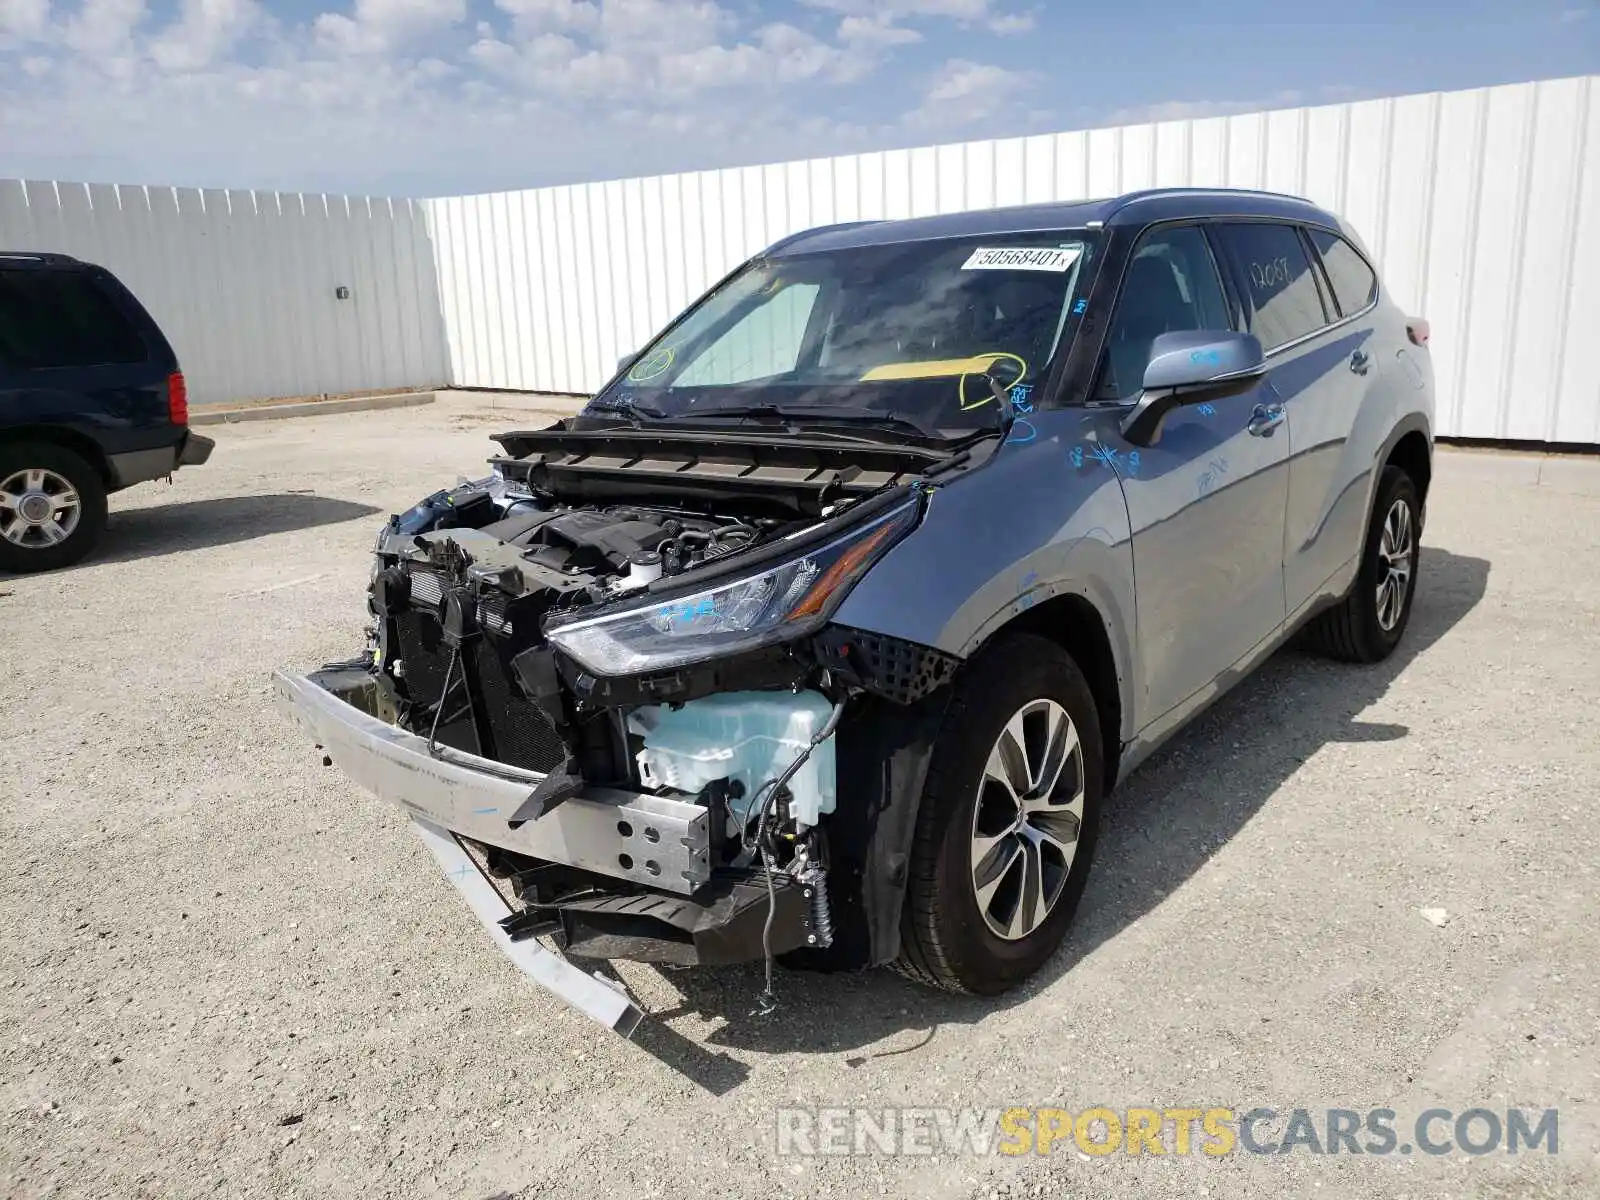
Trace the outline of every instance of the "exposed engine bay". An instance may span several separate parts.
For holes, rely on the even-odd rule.
[[[513,938],[552,933],[570,954],[709,964],[830,947],[838,915],[830,904],[830,818],[838,802],[837,731],[848,707],[869,696],[905,705],[947,682],[956,662],[939,651],[829,624],[831,609],[856,576],[916,524],[931,476],[950,466],[953,455],[928,451],[786,446],[652,439],[636,448],[614,434],[587,437],[555,431],[501,436],[511,455],[494,461],[495,474],[433,495],[389,521],[376,540],[370,602],[374,622],[368,655],[341,669],[360,674],[322,685],[361,691],[363,707],[425,742],[429,755],[498,765],[531,780],[524,802],[495,817],[496,836],[456,836],[513,910],[502,924]],[[563,855],[529,854],[516,846],[553,823],[562,827]]]

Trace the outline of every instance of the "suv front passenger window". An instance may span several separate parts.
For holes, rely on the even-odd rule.
[[[1166,332],[1232,329],[1228,306],[1204,234],[1195,226],[1153,230],[1140,239],[1128,266],[1114,320],[1108,333],[1104,368],[1098,392],[1099,399],[1126,400],[1139,395],[1155,338]]]

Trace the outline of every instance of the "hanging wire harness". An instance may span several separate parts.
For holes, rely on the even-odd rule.
[[[777,1006],[773,983],[774,957],[771,948],[771,935],[777,908],[774,868],[768,834],[768,825],[775,802],[792,778],[804,765],[815,749],[833,735],[842,717],[848,696],[835,704],[830,715],[811,740],[779,775],[762,786],[751,805],[760,805],[753,846],[749,840],[748,825],[742,843],[747,855],[752,849],[761,860],[768,896],[768,912],[762,936],[765,973],[765,985],[752,1015],[765,1016],[775,1011]],[[831,941],[832,925],[827,899],[824,865],[814,859],[803,846],[796,854],[801,864],[796,876],[809,892],[812,923],[818,947],[824,947]]]

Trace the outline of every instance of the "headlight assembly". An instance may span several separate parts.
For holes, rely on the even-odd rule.
[[[605,615],[548,626],[548,641],[597,676],[614,676],[674,668],[804,636],[823,625],[849,589],[916,521],[918,504],[915,499],[802,555],[696,593]]]

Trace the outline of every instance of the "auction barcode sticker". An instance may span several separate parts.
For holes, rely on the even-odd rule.
[[[962,270],[991,270],[1000,269],[1041,271],[1061,273],[1068,271],[1077,260],[1081,251],[1081,246],[1074,245],[1062,247],[978,247],[963,266]]]

